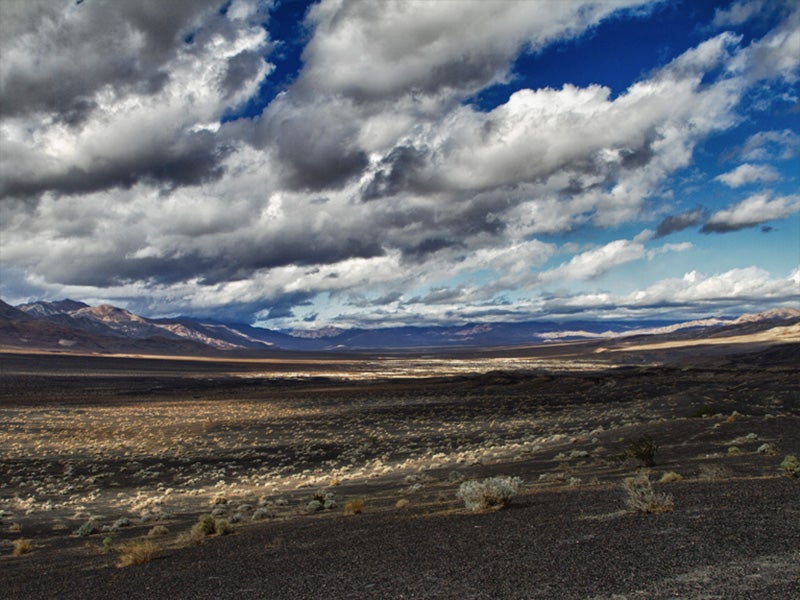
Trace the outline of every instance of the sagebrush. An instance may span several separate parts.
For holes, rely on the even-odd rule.
[[[652,513],[669,512],[673,510],[674,506],[674,500],[671,494],[656,492],[647,476],[641,475],[635,477],[631,477],[624,480],[623,487],[626,493],[625,502],[627,507],[634,512]]]
[[[456,496],[463,501],[466,507],[474,512],[486,510],[500,509],[508,504],[512,498],[516,496],[522,484],[522,480],[518,477],[510,477],[498,476],[485,479],[481,481],[473,480],[461,483]]]

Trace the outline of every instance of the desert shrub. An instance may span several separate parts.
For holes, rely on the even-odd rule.
[[[216,527],[216,521],[213,516],[209,514],[205,514],[200,516],[197,523],[190,529],[190,537],[194,540],[200,540],[210,535],[214,534]]]
[[[131,520],[126,517],[121,517],[114,522],[111,527],[111,531],[117,531],[124,527],[129,527],[131,524]]]
[[[108,553],[112,551],[114,549],[113,540],[111,537],[105,537],[102,542],[102,546],[103,552]]]
[[[253,513],[251,519],[254,521],[272,518],[276,515],[271,509],[265,508],[257,508]]]
[[[344,506],[344,515],[353,515],[362,513],[365,505],[365,501],[360,498],[356,498],[348,501]]]
[[[402,498],[396,501],[395,507],[399,510],[401,510],[407,508],[409,504],[409,500],[405,499],[406,498]]]
[[[659,481],[663,483],[680,481],[684,478],[679,473],[672,471],[664,472]]]
[[[727,450],[728,455],[737,455],[741,453],[741,451],[739,447],[735,446],[729,446]]]
[[[156,557],[159,551],[159,546],[154,542],[150,540],[137,540],[123,546],[120,555],[118,563],[118,567],[125,567],[144,563],[149,561]]]
[[[626,506],[631,510],[635,512],[651,513],[668,512],[673,510],[674,506],[674,501],[672,495],[658,492],[654,490],[648,476],[641,476],[632,477],[625,479],[623,483],[623,488],[626,494],[625,501]]]
[[[655,466],[655,456],[657,449],[657,444],[650,436],[644,436],[632,442],[625,450],[624,457],[640,460],[644,466]]]
[[[156,525],[149,530],[147,534],[148,537],[153,537],[162,536],[168,534],[170,530],[166,526],[162,525]]]
[[[96,519],[90,519],[79,527],[75,533],[79,536],[86,537],[98,532],[101,531],[102,527]]]
[[[505,506],[517,493],[523,481],[518,477],[507,477],[499,476],[485,479],[481,481],[473,480],[462,483],[457,493],[457,497],[463,501],[466,507],[474,512],[493,509],[499,509]]]
[[[456,470],[450,472],[448,476],[448,482],[453,483],[459,483],[463,482],[465,478],[464,474]]]
[[[777,449],[773,444],[769,443],[762,443],[757,449],[758,454],[774,455],[778,454],[777,453]]]
[[[218,535],[227,535],[233,532],[233,527],[230,522],[224,519],[216,519],[214,525],[214,533]]]
[[[323,503],[318,500],[310,500],[306,505],[306,511],[310,513],[319,511],[323,509]]]
[[[189,540],[197,542],[211,535],[225,535],[232,532],[233,528],[229,521],[222,519],[215,519],[212,515],[206,514],[200,516],[198,521],[191,529],[189,535]]]
[[[800,477],[800,462],[795,456],[791,455],[787,455],[782,462],[780,466],[786,475],[793,477]]]
[[[20,538],[13,541],[13,556],[21,556],[30,552],[32,548],[32,540],[25,538]]]

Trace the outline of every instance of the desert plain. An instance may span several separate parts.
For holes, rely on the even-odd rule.
[[[800,598],[800,480],[786,468],[785,456],[800,456],[800,344],[759,339],[732,343],[652,345],[582,343],[435,354],[214,359],[2,353],[0,366],[0,596],[10,598],[774,598]],[[502,509],[469,510],[458,494],[463,483],[492,477],[519,478],[516,494]],[[120,566],[126,550],[146,540],[153,551],[140,564]],[[225,526],[200,536],[195,526],[204,514]],[[645,496],[644,504],[631,503],[634,488]]]

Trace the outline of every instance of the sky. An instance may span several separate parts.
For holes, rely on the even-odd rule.
[[[120,306],[145,316],[197,316],[283,329],[461,324],[471,322],[590,319],[686,319],[800,305],[800,5],[791,0],[484,0],[321,0],[317,2],[237,0],[0,0],[0,297],[11,303],[64,298]]]

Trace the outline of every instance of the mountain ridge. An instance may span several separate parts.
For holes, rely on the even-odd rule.
[[[283,332],[244,324],[186,317],[150,319],[108,304],[93,306],[70,299],[57,301],[38,301],[13,306],[0,300],[0,345],[17,348],[85,350],[95,352],[153,351],[168,354],[182,353],[201,354],[249,351],[253,352],[298,351],[303,352],[384,351],[466,347],[477,348],[542,344],[567,341],[665,335],[686,338],[701,333],[710,337],[726,336],[732,328],[742,331],[754,331],[780,324],[800,323],[800,310],[784,307],[737,317],[713,317],[688,321],[647,320],[639,321],[532,321],[517,323],[470,323],[459,326],[408,326],[370,329],[356,328],[349,330],[331,327],[314,330]]]

